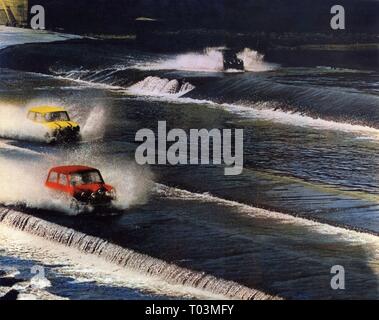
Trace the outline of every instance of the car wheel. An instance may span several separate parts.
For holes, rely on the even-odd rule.
[[[72,200],[71,198],[70,204],[70,208],[75,214],[79,214],[81,212],[81,208],[80,204],[77,200],[73,198]]]
[[[50,135],[50,133],[46,133],[44,136],[45,142],[49,144],[56,142],[56,138]]]

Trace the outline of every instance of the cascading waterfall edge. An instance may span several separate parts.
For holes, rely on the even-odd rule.
[[[181,285],[201,290],[223,296],[230,299],[249,300],[278,300],[282,298],[273,295],[267,294],[261,291],[241,285],[235,282],[224,280],[202,272],[193,271],[164,261],[111,243],[103,239],[85,234],[69,228],[64,227],[18,211],[4,207],[0,207],[0,224],[22,231],[49,241],[64,245],[68,247],[76,249],[86,254],[90,254],[98,256],[108,262],[145,274],[149,276],[158,278],[172,285]]]

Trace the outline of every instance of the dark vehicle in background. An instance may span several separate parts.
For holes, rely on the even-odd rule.
[[[238,58],[236,52],[230,49],[226,49],[222,50],[223,57],[223,61],[224,69],[225,71],[230,69],[243,71],[244,69],[244,64],[242,60]]]

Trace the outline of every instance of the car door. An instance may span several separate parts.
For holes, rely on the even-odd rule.
[[[41,123],[45,122],[44,115],[41,113],[36,113],[35,120],[36,122]]]
[[[70,191],[69,180],[67,175],[61,173],[60,175],[59,173],[58,186],[57,185],[58,190],[59,190],[65,193],[69,193]]]

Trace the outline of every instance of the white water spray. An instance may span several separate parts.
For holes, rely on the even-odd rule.
[[[160,65],[160,69],[174,69],[178,70],[199,71],[223,71],[223,54],[219,49],[215,48],[206,48],[203,53],[191,53],[183,54],[179,55],[173,59],[165,61]]]
[[[112,185],[117,190],[117,199],[114,203],[114,207],[121,210],[126,209],[146,201],[152,185],[151,175],[148,170],[144,170],[129,162],[114,161],[96,156],[88,160],[88,149],[77,152],[73,152],[63,153],[57,156],[32,159],[25,157],[25,160],[0,158],[0,204],[5,205],[21,205],[33,208],[49,210],[56,210],[71,214],[75,213],[70,209],[70,198],[64,194],[59,194],[46,188],[44,185],[48,172],[51,167],[71,164],[82,164],[98,168],[101,172],[106,183]]]
[[[70,116],[71,120],[78,122],[81,127],[81,134],[84,139],[88,141],[102,138],[104,134],[107,116],[105,108],[101,105],[95,106],[88,114],[83,112],[79,106],[71,105],[65,106],[65,103],[58,101],[47,101],[42,100],[29,103],[26,107],[21,108],[17,106],[7,105],[0,105],[0,138],[22,140],[40,142],[44,142],[46,141],[44,137],[48,130],[42,125],[31,121],[27,119],[27,113],[30,108],[42,105],[61,106],[67,110]]]
[[[181,70],[186,71],[209,72],[224,72],[224,60],[222,50],[226,48],[216,48],[208,47],[201,53],[192,52],[178,55],[173,58],[171,58],[147,64],[137,65],[137,68],[144,70]],[[246,48],[237,54],[237,57],[243,61],[246,71],[266,71],[274,69],[275,65],[264,62],[264,56],[256,51],[248,48]]]
[[[29,161],[13,160],[1,158],[0,161],[0,203],[4,205],[24,205],[31,207],[46,209],[60,209],[66,211],[68,206],[65,206],[62,197],[51,197],[51,193],[43,186],[46,178],[49,167],[48,161]]]
[[[21,109],[15,106],[7,105],[0,105],[0,137],[4,138],[19,139],[35,141],[45,141],[44,136],[48,130],[41,125],[34,123],[27,119],[27,109],[21,108]]]
[[[106,109],[100,106],[96,106],[90,113],[88,117],[83,124],[81,132],[84,139],[89,140],[99,139],[103,137],[105,129],[106,113]]]
[[[82,254],[92,255],[101,259],[105,262],[110,263],[122,269],[130,270],[158,280],[162,280],[170,286],[175,286],[181,288],[190,288],[194,291],[207,293],[209,295],[223,297],[231,299],[257,300],[280,299],[278,297],[270,295],[258,290],[244,286],[232,281],[228,281],[202,272],[193,271],[149,256],[111,243],[106,240],[88,235],[77,231],[24,214],[20,212],[0,208],[0,222],[1,226],[11,227],[37,237],[48,239],[50,242],[77,250]]]
[[[245,48],[245,49],[237,54],[237,57],[243,61],[245,70],[247,71],[260,72],[272,70],[276,68],[277,66],[273,64],[268,63],[264,61],[264,55],[261,54],[254,50],[247,48]]]
[[[181,82],[175,79],[171,80],[152,76],[149,76],[143,80],[133,85],[128,88],[128,92],[134,94],[140,95],[161,96],[174,96],[179,97],[189,92],[195,88],[193,85],[188,82]]]

